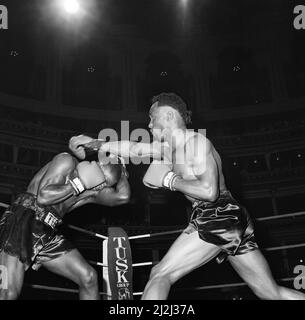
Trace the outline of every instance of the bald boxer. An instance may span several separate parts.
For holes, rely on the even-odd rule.
[[[172,93],[162,93],[152,99],[149,128],[153,134],[154,140],[151,144],[127,141],[111,142],[107,143],[100,141],[100,150],[126,157],[150,156],[154,158],[143,179],[143,183],[150,188],[162,188],[183,193],[192,205],[192,215],[188,226],[173,244],[160,263],[153,267],[150,277],[143,294],[142,299],[158,299],[163,300],[167,298],[171,286],[178,280],[195,269],[215,258],[220,262],[227,258],[233,267],[258,297],[262,299],[304,299],[305,295],[300,292],[277,285],[266,261],[259,249],[255,239],[251,220],[246,210],[235,200],[226,186],[225,180],[222,170],[221,158],[211,142],[203,135],[187,129],[191,119],[185,103],[180,97]],[[88,136],[73,137],[73,146],[69,146],[75,152],[82,152],[77,147],[77,140],[81,141],[87,139],[93,143]]]
[[[88,161],[79,161],[69,153],[62,153],[57,155],[36,174],[29,184],[25,193],[20,194],[4,214],[0,222],[0,265],[7,270],[7,287],[1,280],[0,293],[0,299],[17,299],[22,288],[25,271],[31,267],[35,270],[42,266],[50,271],[73,281],[79,286],[79,298],[83,300],[99,300],[97,272],[87,263],[78,250],[59,233],[57,229],[65,215],[75,209],[89,203],[94,203],[109,206],[115,206],[127,203],[130,196],[130,189],[125,169],[122,164],[113,165],[104,163],[102,157],[97,154]]]

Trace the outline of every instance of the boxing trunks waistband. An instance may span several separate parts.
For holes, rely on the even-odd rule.
[[[198,207],[200,207],[204,209],[214,208],[216,204],[222,200],[230,198],[234,199],[230,191],[228,190],[222,190],[224,191],[220,191],[219,196],[215,202],[206,201],[200,200],[195,201],[192,205],[192,215],[190,220],[192,220],[196,218],[196,214],[197,210],[194,210]]]
[[[26,208],[33,210],[35,213],[36,218],[42,222],[46,225],[54,229],[62,223],[62,220],[60,216],[56,210],[51,206],[42,206],[38,205],[36,196],[30,193],[23,193],[19,195],[18,196],[12,204],[13,205],[20,205]]]

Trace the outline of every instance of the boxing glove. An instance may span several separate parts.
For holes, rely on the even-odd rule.
[[[99,164],[102,169],[105,176],[105,179],[108,187],[110,187],[114,185],[120,181],[122,174],[125,174],[125,170],[124,163],[121,158],[111,154],[107,156],[105,152],[99,152],[98,155],[99,160]]]
[[[96,140],[90,137],[83,135],[77,135],[79,136],[74,136],[70,139],[69,144],[69,148],[73,153],[76,156],[80,159],[85,159],[86,155],[86,153],[84,145],[91,143]]]
[[[90,162],[84,161],[78,164],[76,168],[70,176],[68,180],[72,186],[74,190],[75,195],[78,195],[84,191],[90,189],[92,189],[98,186],[103,187],[107,186],[106,178],[104,174],[102,169],[98,163],[94,161]]]
[[[170,190],[174,191],[174,182],[179,176],[175,173],[172,171],[172,167],[170,165],[166,164],[162,161],[158,160],[154,160],[150,165],[143,179],[143,183],[148,187],[155,189],[162,188],[170,189]]]

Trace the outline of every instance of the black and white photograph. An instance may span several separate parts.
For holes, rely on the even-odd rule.
[[[38,301],[49,300],[102,300],[103,314],[113,320],[121,316],[137,318],[162,317],[194,318],[200,314],[199,301],[305,300],[305,2],[298,0],[0,0],[0,300]],[[155,301],[151,305],[141,301]]]

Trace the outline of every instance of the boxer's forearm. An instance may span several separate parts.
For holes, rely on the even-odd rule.
[[[127,141],[115,141],[103,143],[102,147],[101,148],[102,151],[109,152],[118,156],[129,158],[138,157],[150,157],[159,156],[160,154],[160,150],[153,146],[153,144],[147,143],[136,142],[125,140]]]
[[[41,189],[38,194],[37,199],[38,204],[43,205],[54,205],[60,203],[64,201],[73,195],[74,193],[73,187],[69,184],[64,184],[66,185],[50,185]]]
[[[202,181],[198,180],[186,180],[179,177],[175,181],[174,186],[173,186],[175,190],[181,192],[186,195],[190,196],[197,199],[214,202],[217,199],[219,191],[217,187],[212,185],[208,183],[203,183]]]

